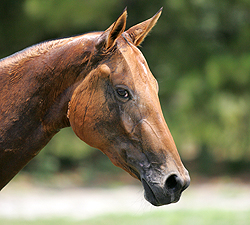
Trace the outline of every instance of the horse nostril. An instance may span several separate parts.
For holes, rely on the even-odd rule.
[[[168,191],[169,190],[170,190],[174,192],[180,191],[182,189],[183,183],[180,178],[176,175],[172,175],[168,177],[165,184]]]

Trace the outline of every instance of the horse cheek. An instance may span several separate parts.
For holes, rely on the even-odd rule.
[[[84,141],[84,117],[87,104],[84,100],[80,101],[79,102],[79,97],[74,98],[76,99],[71,100],[70,110],[69,114],[68,118],[69,117],[70,124],[72,128],[75,133],[80,139]]]
[[[83,141],[89,145],[96,148],[100,148],[103,142],[102,137],[99,132],[96,124],[101,120],[103,99],[100,91],[87,90],[89,91],[84,93],[80,91],[74,95],[74,98],[72,98],[70,107],[69,118],[71,126],[76,135]]]

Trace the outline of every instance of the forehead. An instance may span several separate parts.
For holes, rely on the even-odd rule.
[[[154,86],[156,81],[150,70],[146,61],[146,60],[141,52],[136,46],[131,43],[123,36],[122,35],[119,39],[118,43],[118,50],[121,56],[122,60],[122,66],[119,62],[120,68],[126,69],[127,71],[132,77],[126,77],[129,79],[133,79],[134,82],[140,82],[140,84],[145,83],[143,84],[148,84],[153,83]]]

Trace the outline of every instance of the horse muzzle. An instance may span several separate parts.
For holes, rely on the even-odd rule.
[[[164,182],[157,182],[154,178],[154,181],[151,180],[153,179],[142,177],[141,180],[145,191],[144,195],[146,200],[148,201],[155,206],[160,206],[172,203],[178,202],[180,198],[182,192],[189,186],[190,182],[190,178],[188,174],[188,172],[184,179],[179,175],[175,174],[171,174],[167,176]]]

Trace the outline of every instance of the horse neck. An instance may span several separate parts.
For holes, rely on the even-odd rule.
[[[0,61],[0,160],[0,189],[8,183],[16,173],[24,167],[49,141],[60,129],[69,125],[67,114],[68,103],[74,90],[77,85],[89,72],[91,68],[90,62],[94,41],[91,35],[84,36],[48,42],[34,46]]]
[[[90,67],[88,65],[93,47],[93,41],[90,39],[95,35],[84,35],[82,36],[52,41],[34,46],[12,56],[0,62],[0,66],[3,70],[0,75],[4,74],[8,79],[8,81],[0,82],[6,85],[1,89],[6,91],[4,93],[6,108],[13,108],[16,114],[21,113],[15,111],[13,107],[17,108],[18,105],[22,111],[26,108],[29,112],[33,108],[33,115],[29,115],[29,117],[42,121],[45,129],[50,130],[56,130],[69,125],[65,113],[69,99],[76,83],[85,77],[88,72]],[[20,114],[16,116],[20,117]]]

